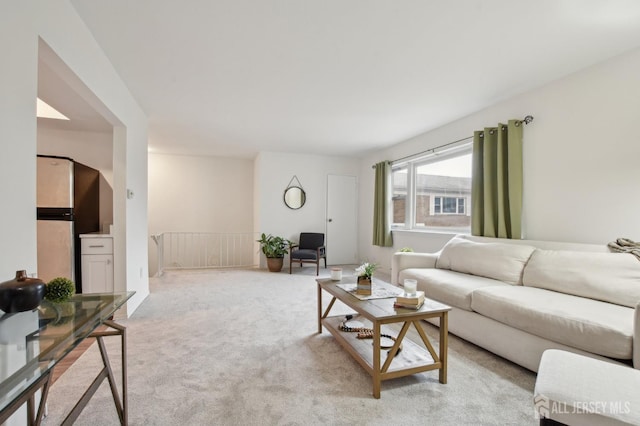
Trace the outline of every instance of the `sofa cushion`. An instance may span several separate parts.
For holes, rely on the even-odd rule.
[[[535,250],[524,270],[523,283],[526,286],[542,288],[617,304],[634,308],[640,301],[640,262],[632,254],[618,253],[592,253],[567,251]]]
[[[632,355],[633,325],[634,309],[618,305],[533,287],[519,286],[494,286],[476,289],[472,295],[472,307],[474,311],[500,322],[546,339],[604,356],[622,359],[630,359]]]
[[[401,271],[399,283],[403,281],[406,277],[418,280],[418,290],[425,291],[425,296],[438,301],[464,310],[471,311],[471,295],[473,291],[479,288],[490,286],[509,286],[506,283],[492,279],[442,269],[424,268],[414,268]]]
[[[515,244],[499,243],[479,243],[456,237],[444,246],[436,264],[437,268],[475,275],[502,281],[511,284],[522,284],[522,272],[527,261],[535,248],[531,246]]]

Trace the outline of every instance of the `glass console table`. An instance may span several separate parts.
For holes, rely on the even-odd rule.
[[[108,379],[121,424],[126,425],[128,421],[127,412],[126,329],[111,319],[113,315],[136,292],[122,292],[120,293],[88,294],[77,294],[68,302],[54,304],[45,300],[33,311],[10,314],[0,314],[0,425],[24,404],[27,403],[27,424],[32,425],[39,425],[43,416],[53,368],[82,341],[89,337],[97,339],[104,367],[67,417],[63,424],[72,424],[106,377]],[[103,340],[106,336],[120,336],[122,347],[122,399],[120,398]],[[40,389],[39,404],[37,393]]]

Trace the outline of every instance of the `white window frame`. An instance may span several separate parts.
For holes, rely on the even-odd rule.
[[[466,142],[441,151],[436,150],[431,150],[428,154],[418,156],[401,161],[392,163],[392,171],[391,175],[401,169],[407,168],[407,191],[405,199],[405,220],[404,225],[392,225],[392,230],[399,230],[423,232],[440,232],[434,228],[425,229],[424,226],[418,226],[415,222],[415,206],[416,194],[415,190],[416,184],[416,168],[428,164],[442,161],[472,153],[472,142]],[[457,213],[458,209],[458,200],[456,204],[456,213],[446,213],[449,214],[463,215],[470,216],[470,197],[460,197],[456,196],[450,198],[465,198],[465,213]],[[393,218],[393,203],[389,203],[389,211]],[[451,197],[443,194],[441,197]],[[391,194],[393,198],[393,189]],[[433,209],[433,203],[430,208]],[[447,232],[443,228],[443,232]]]
[[[392,166],[391,174],[390,178],[392,182],[391,183],[391,201],[389,204],[388,210],[390,211],[392,229],[407,229],[407,210],[413,207],[413,201],[409,199],[412,192],[412,186],[410,186],[414,183],[409,181],[411,180],[410,176],[412,172],[410,166],[406,163],[400,163],[400,164]],[[394,210],[393,199],[394,194],[393,181],[393,174],[398,171],[407,168],[407,184],[405,198],[405,219],[404,224],[401,225],[395,224],[393,219],[395,218],[393,208]]]
[[[433,197],[434,201],[430,213],[433,215],[444,215],[442,214],[451,215],[466,215],[467,205],[466,201],[467,197],[456,196],[444,195],[436,195]],[[456,200],[455,212],[451,213],[446,213],[442,211],[442,207],[445,206],[443,202],[445,198],[452,198]],[[440,212],[436,211],[435,206],[435,199],[440,199]],[[462,204],[464,208],[464,212],[460,212],[459,209],[461,204],[460,202],[462,199]]]

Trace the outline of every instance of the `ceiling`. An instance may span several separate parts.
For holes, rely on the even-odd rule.
[[[41,41],[40,46],[38,66],[38,97],[69,118],[69,121],[64,120],[38,117],[38,127],[63,130],[102,132],[111,132],[113,127],[104,117],[100,115],[76,89],[75,85],[69,83],[63,76],[69,76],[70,71],[66,72],[52,68],[49,58],[54,55]],[[48,51],[43,55],[43,49]]]
[[[640,2],[633,0],[314,0],[109,0],[70,0],[149,118],[149,150],[155,152],[252,158],[260,150],[347,156],[359,156],[397,143],[555,79],[640,46]]]

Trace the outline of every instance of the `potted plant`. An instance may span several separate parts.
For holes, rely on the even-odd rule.
[[[365,295],[372,295],[372,277],[378,265],[374,263],[365,262],[357,268],[355,271],[357,275],[357,283],[356,294]]]
[[[63,277],[57,277],[48,282],[45,287],[45,298],[50,301],[58,303],[68,301],[75,293],[75,286],[74,282],[67,278]]]
[[[291,244],[291,241],[287,239],[269,234],[262,233],[261,238],[257,241],[261,246],[261,251],[264,253],[267,260],[267,265],[270,272],[279,272],[282,268],[284,255],[288,253],[288,249]]]
[[[54,318],[52,322],[55,325],[61,325],[67,323],[72,320],[75,313],[75,304],[70,301],[75,293],[75,283],[70,279],[63,277],[57,277],[48,282],[45,287],[45,295],[44,297],[47,302],[46,306],[52,308],[54,314]]]

